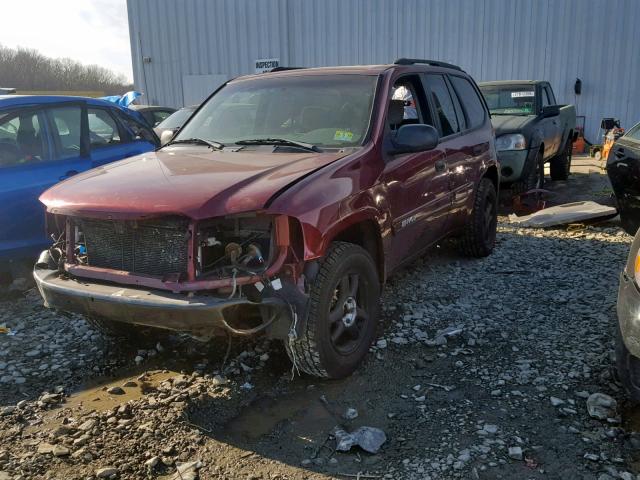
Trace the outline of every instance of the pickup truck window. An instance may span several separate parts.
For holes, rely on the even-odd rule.
[[[552,104],[549,97],[549,93],[547,88],[545,86],[542,90],[542,107],[550,106]]]
[[[508,86],[488,86],[480,87],[492,115],[535,115],[535,89],[533,85],[514,86],[512,85]]]
[[[471,129],[482,125],[485,119],[485,108],[476,90],[471,83],[465,78],[453,75],[451,75],[450,78],[452,84],[462,104],[467,116],[467,127]]]
[[[188,122],[175,139],[177,141],[194,138],[220,142],[227,145],[247,139],[276,138],[311,144],[320,147],[337,148],[358,146],[362,144],[368,132],[376,86],[378,77],[373,75],[343,75],[317,75],[264,78],[245,80],[228,84],[212,97],[207,102]]]
[[[22,113],[14,111],[10,112],[0,113],[0,168],[7,167],[44,160],[46,156],[40,126],[41,120],[40,115],[36,112],[31,111]]]
[[[429,88],[431,97],[430,99],[433,106],[439,119],[441,129],[440,133],[442,138],[451,135],[460,131],[459,125],[453,101],[443,75],[425,75],[425,82]]]
[[[637,124],[628,131],[624,136],[624,138],[629,139],[636,141],[640,141],[640,123],[638,124]]]

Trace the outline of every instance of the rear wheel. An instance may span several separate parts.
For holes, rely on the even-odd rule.
[[[550,161],[550,175],[552,180],[567,180],[570,173],[572,154],[572,147],[571,136],[569,136],[563,149],[559,154]]]
[[[311,375],[328,378],[342,378],[351,374],[364,359],[375,336],[378,317],[379,280],[375,264],[368,252],[359,246],[343,242],[336,242],[331,246],[311,287],[309,311],[302,335],[295,340],[284,343],[288,354],[296,367]]]
[[[466,255],[474,257],[483,257],[487,256],[492,252],[495,245],[497,222],[497,197],[496,190],[492,181],[487,178],[483,178],[480,183],[477,189],[472,213],[465,226],[461,241],[461,246],[462,252]]]
[[[616,343],[616,361],[617,371],[619,379],[633,401],[640,403],[640,359],[632,355],[624,343],[619,325],[618,324]]]

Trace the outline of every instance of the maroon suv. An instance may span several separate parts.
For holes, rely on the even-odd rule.
[[[360,364],[375,336],[380,288],[391,273],[445,236],[456,235],[464,253],[478,258],[490,254],[495,243],[497,190],[499,178],[491,124],[487,108],[473,79],[458,67],[436,61],[403,59],[389,65],[300,69],[240,77],[221,87],[199,108],[169,144],[156,151],[97,168],[64,181],[42,195],[55,245],[41,255],[33,273],[47,307],[84,314],[90,323],[116,336],[161,329],[188,333],[203,340],[219,335],[264,335],[282,340],[295,366],[309,374],[332,378],[347,376]]]

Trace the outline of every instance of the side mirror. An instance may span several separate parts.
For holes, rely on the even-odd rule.
[[[161,133],[160,140],[160,145],[164,145],[170,141],[173,137],[176,131],[172,130],[165,130]]]
[[[545,118],[551,117],[558,116],[560,112],[560,107],[557,105],[551,105],[543,107],[542,112],[542,116]]]
[[[412,124],[401,126],[391,141],[393,145],[392,154],[409,153],[420,152],[434,149],[439,144],[439,135],[437,130],[432,126],[424,124]]]

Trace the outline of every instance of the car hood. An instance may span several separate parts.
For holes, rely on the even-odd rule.
[[[106,165],[75,176],[47,190],[40,198],[49,212],[79,216],[131,219],[171,214],[185,215],[195,220],[261,209],[271,197],[299,179],[347,155],[345,152],[315,152],[275,153],[270,146],[247,151],[212,151],[207,147],[175,146]]]
[[[495,130],[496,137],[508,133],[519,132],[529,124],[535,120],[536,116],[510,115],[492,115],[492,124]]]

